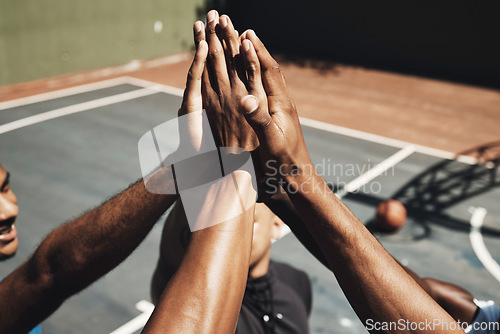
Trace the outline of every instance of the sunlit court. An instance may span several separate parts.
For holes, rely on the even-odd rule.
[[[493,3],[419,6],[392,1],[378,4],[312,3],[175,1],[78,3],[51,1],[0,2],[0,181],[3,185],[0,209],[0,297],[7,299],[5,316],[0,316],[0,333],[62,333],[226,333],[279,333],[350,334],[383,331],[389,333],[461,333],[462,322],[489,325],[472,333],[499,333],[500,301],[500,47],[493,41],[499,28],[500,5]],[[244,114],[246,95],[257,96],[258,112],[264,105],[287,145],[277,146],[278,135],[270,135],[251,112]],[[404,309],[427,310],[432,329],[417,327],[423,318],[393,317],[399,305]],[[255,151],[243,157],[226,147]],[[290,100],[290,122],[280,114]],[[206,60],[196,69],[196,62],[206,50]],[[253,76],[253,54],[260,72]],[[483,309],[494,315],[484,319]]]

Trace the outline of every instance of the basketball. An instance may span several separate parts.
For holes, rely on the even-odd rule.
[[[376,217],[376,221],[378,226],[383,230],[387,232],[393,232],[403,227],[406,221],[407,216],[407,212],[403,204],[396,200],[391,199],[380,203],[377,208]]]

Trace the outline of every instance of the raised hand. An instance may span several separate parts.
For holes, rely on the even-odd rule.
[[[311,163],[304,140],[295,106],[289,96],[284,78],[278,64],[269,53],[254,31],[249,30],[242,34],[242,52],[250,95],[243,97],[240,101],[240,109],[258,136],[260,144],[260,152],[264,165],[274,167],[273,171],[279,168],[283,175],[279,175],[283,178],[301,172],[303,167]]]
[[[238,111],[240,98],[252,93],[246,88],[244,73],[241,68],[240,51],[240,40],[229,17],[225,15],[219,16],[216,10],[212,10],[207,15],[207,23],[206,30],[195,35],[196,44],[205,39],[208,43],[208,56],[207,65],[203,75],[202,84],[203,104],[210,122],[216,144],[220,147],[241,147],[248,151],[254,151],[258,145],[258,138],[246,121],[243,115]],[[196,24],[204,25],[200,21]]]

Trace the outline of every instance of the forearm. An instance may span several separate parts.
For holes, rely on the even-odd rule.
[[[125,259],[145,238],[159,218],[173,203],[177,197],[176,195],[160,195],[151,193],[145,189],[143,181],[141,180],[103,204],[71,222],[57,229],[40,245],[40,249],[35,253],[36,263],[43,263],[47,260],[47,266],[53,274],[55,287],[65,293],[72,294],[83,288],[108,272]]]
[[[156,308],[143,333],[234,333],[240,309],[248,273],[253,227],[253,207],[237,217],[217,225],[193,232],[188,249],[179,269],[167,285]],[[240,205],[239,200],[234,198],[217,201],[218,205]]]
[[[240,309],[248,271],[253,227],[253,209],[248,211],[237,221],[232,221],[224,223],[198,231],[193,232],[188,250],[179,269],[167,285],[157,306],[143,333],[234,333]]]
[[[438,321],[442,324],[455,322],[452,318],[433,301],[425,292],[399,265],[355,216],[327,187],[323,179],[314,171],[309,175],[301,175],[287,179],[289,186],[296,187],[290,194],[290,198],[302,217],[309,217],[307,225],[323,252],[339,283],[354,309],[362,321],[366,324],[368,319],[378,322],[398,321],[402,319],[414,322]],[[461,333],[461,331],[448,331],[438,325],[433,332],[438,333]],[[412,333],[410,330],[388,332],[395,333]],[[414,332],[419,333],[421,329]]]
[[[146,191],[142,179],[123,192],[71,222],[65,224],[50,233],[43,241],[29,260],[0,283],[0,301],[11,300],[9,310],[2,312],[0,333],[22,332],[20,328],[32,327],[49,315],[68,297],[84,288],[111,270],[126,258],[141,242],[164,211],[172,204],[177,196],[171,195],[156,195]]]
[[[179,269],[165,289],[153,315],[143,333],[234,333],[238,316],[241,306],[246,279],[248,274],[252,229],[251,218],[246,222],[228,222],[193,233],[189,248]],[[252,213],[247,212],[247,216]]]

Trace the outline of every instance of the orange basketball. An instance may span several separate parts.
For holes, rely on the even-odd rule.
[[[379,227],[383,230],[388,232],[392,232],[397,230],[404,226],[407,218],[407,212],[403,204],[396,200],[391,199],[380,203],[377,208],[376,217],[376,221]]]

